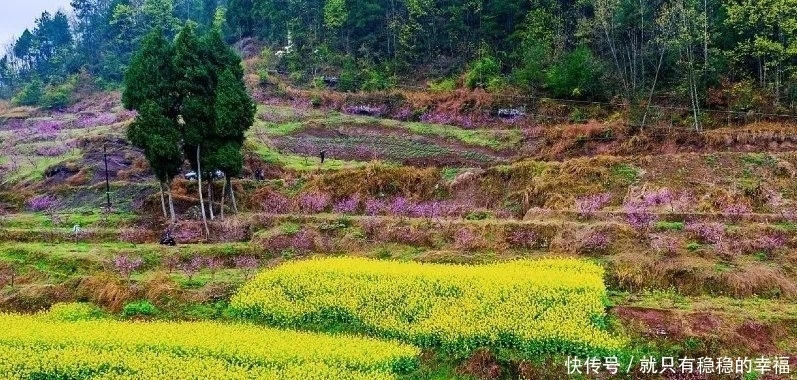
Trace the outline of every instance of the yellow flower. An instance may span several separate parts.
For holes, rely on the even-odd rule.
[[[528,356],[550,353],[594,353],[617,350],[624,342],[600,329],[599,322],[606,316],[603,301],[606,295],[602,268],[589,262],[571,259],[524,260],[476,266],[433,264],[374,260],[361,258],[341,257],[316,259],[290,263],[260,273],[233,297],[230,305],[244,316],[271,324],[283,326],[302,327],[309,323],[349,323],[385,338],[397,338],[425,347],[439,346],[453,354],[465,355],[479,347],[516,350]]]

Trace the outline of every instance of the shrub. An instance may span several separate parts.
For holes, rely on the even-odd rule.
[[[685,228],[688,231],[693,233],[702,242],[708,244],[719,244],[724,238],[726,227],[720,223],[701,223],[688,223]]]
[[[224,260],[220,258],[216,257],[209,257],[205,259],[205,266],[211,273],[212,278],[214,278],[216,273],[221,269],[224,267]]]
[[[601,92],[600,86],[601,82],[600,78],[602,70],[599,64],[600,60],[594,57],[590,49],[584,46],[579,46],[574,50],[566,54],[548,70],[546,78],[546,85],[550,92],[557,97],[572,98],[593,98],[599,96]]]
[[[167,268],[169,273],[171,274],[180,264],[180,260],[179,256],[175,255],[169,255],[161,258],[161,265]]]
[[[57,205],[57,200],[54,196],[48,195],[41,195],[31,198],[28,202],[28,206],[31,210],[36,212],[47,211],[52,209]]]
[[[40,146],[36,148],[35,153],[40,156],[49,157],[55,157],[60,156],[64,154],[69,151],[68,147],[64,145],[57,145],[53,146]]]
[[[113,124],[117,121],[117,115],[110,113],[105,113],[95,116],[85,115],[80,117],[76,122],[76,125],[81,128],[90,128],[100,126],[105,126]]]
[[[262,210],[268,213],[278,214],[282,214],[287,213],[291,211],[291,202],[289,198],[284,195],[280,193],[275,191],[271,191],[262,199],[259,205]]]
[[[536,233],[532,229],[526,228],[517,228],[512,231],[508,236],[507,241],[511,247],[522,248],[530,249],[534,247],[536,243],[538,237]]]
[[[356,213],[360,203],[360,199],[359,195],[354,195],[335,203],[332,209],[333,213],[346,214],[352,214]]]
[[[65,107],[72,103],[72,94],[74,90],[74,84],[68,83],[56,86],[50,85],[46,87],[41,97],[40,103],[42,107],[59,109]]]
[[[676,238],[671,236],[661,235],[651,235],[651,247],[660,253],[668,254],[672,254],[677,253],[680,245],[680,241]]]
[[[326,194],[317,192],[313,192],[311,193],[304,193],[299,196],[296,202],[299,211],[307,214],[311,214],[323,212],[329,205],[330,201],[330,196]]]
[[[366,91],[381,91],[391,89],[395,84],[395,78],[390,76],[382,71],[377,69],[367,69],[369,68],[363,70],[362,77],[365,79],[361,85],[361,90]]]
[[[387,210],[391,215],[396,216],[408,216],[411,209],[411,204],[409,200],[402,196],[400,196],[393,199],[390,203]]]
[[[472,250],[480,248],[483,245],[481,240],[477,234],[467,227],[463,227],[458,229],[455,233],[454,238],[454,246],[459,249],[466,250]]]
[[[338,89],[345,92],[354,92],[361,89],[362,82],[361,73],[356,63],[352,57],[348,57],[343,61],[341,73],[339,74]]]
[[[602,252],[606,250],[609,246],[609,239],[608,235],[604,232],[600,231],[591,231],[586,234],[581,242],[581,245],[579,251],[583,253],[585,252],[592,253]]]
[[[475,210],[468,212],[465,216],[466,221],[467,220],[486,220],[492,218],[492,213],[488,211],[484,210]]]
[[[585,219],[594,216],[595,213],[607,205],[612,200],[612,193],[605,192],[605,193],[594,194],[578,198],[575,201],[575,209],[579,216],[579,218]]]
[[[488,54],[484,54],[482,57],[471,63],[469,68],[465,75],[465,84],[469,89],[473,89],[477,87],[485,87],[499,77],[501,68],[499,62],[494,58]]]
[[[43,94],[43,82],[37,78],[29,82],[13,97],[12,102],[13,104],[17,105],[34,106],[40,104]]]
[[[315,234],[309,228],[303,228],[296,233],[293,237],[291,241],[291,247],[297,250],[302,253],[306,253],[311,251],[315,249]]]
[[[38,136],[42,137],[49,138],[53,137],[59,133],[63,126],[63,122],[57,120],[49,119],[41,120],[35,122],[32,127],[36,132]]]
[[[130,257],[126,255],[116,255],[113,260],[114,268],[124,279],[129,280],[132,273],[140,268],[143,263],[142,258],[138,257]]]
[[[752,213],[752,209],[747,204],[737,202],[733,202],[724,206],[722,209],[722,214],[730,219],[735,222],[740,221],[742,217],[748,214]]]
[[[626,220],[631,227],[638,231],[643,231],[648,228],[655,218],[655,215],[649,212],[645,206],[645,205],[638,202],[628,202],[623,205],[623,210],[625,213]]]
[[[124,305],[121,314],[121,316],[125,318],[154,316],[158,311],[156,307],[152,303],[147,300],[138,300]]]
[[[102,309],[90,303],[76,302],[70,303],[57,303],[52,305],[49,310],[44,315],[45,318],[58,321],[68,321],[72,322],[77,321],[85,321],[105,318],[106,314]]]
[[[387,206],[385,202],[377,199],[370,198],[366,200],[365,207],[365,214],[370,216],[374,216],[379,215],[383,213],[387,210]]]
[[[412,205],[409,211],[410,216],[421,218],[436,218],[440,217],[443,213],[444,208],[442,203],[439,201],[430,201],[414,204]]]
[[[434,92],[451,92],[455,90],[457,86],[456,78],[444,78],[437,81],[431,82],[429,85],[429,91]]]
[[[183,263],[182,263],[180,267],[181,271],[185,274],[189,281],[193,280],[193,276],[200,272],[202,268],[203,268],[205,264],[205,260],[200,256],[195,256],[188,261]]]
[[[385,241],[395,242],[403,244],[419,246],[427,244],[428,240],[428,236],[423,229],[413,228],[410,226],[398,226],[382,230],[373,231],[375,235]]]
[[[755,250],[759,250],[765,253],[770,254],[786,246],[786,241],[785,237],[781,234],[768,234],[759,237],[754,240],[752,245]]]
[[[259,265],[257,258],[250,256],[238,256],[233,258],[233,261],[236,268],[242,270],[245,275],[245,278],[249,278],[253,271],[257,269]]]

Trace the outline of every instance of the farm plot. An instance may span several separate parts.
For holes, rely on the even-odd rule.
[[[153,322],[122,322],[104,319],[72,322],[59,320],[45,314],[36,316],[0,315],[0,325],[4,326],[0,338],[0,377],[7,379],[61,378],[70,379],[329,379],[393,379],[401,373],[412,371],[417,367],[419,350],[410,346],[371,339],[285,331],[240,324]]]
[[[456,356],[463,357],[482,347],[519,354],[526,357],[548,354],[590,354],[614,352],[622,347],[624,341],[603,331],[605,289],[602,278],[604,270],[591,263],[569,259],[550,259],[534,261],[517,261],[480,266],[465,266],[394,262],[355,258],[327,258],[291,263],[260,273],[231,299],[231,306],[242,316],[277,326],[309,327],[346,325],[381,337],[401,339],[425,347],[437,348]]]
[[[359,161],[368,161],[376,159],[393,162],[410,164],[430,161],[457,166],[481,166],[503,162],[503,159],[494,154],[490,154],[471,149],[469,150],[441,144],[437,141],[419,136],[359,135],[354,134],[331,137],[309,136],[287,136],[274,139],[275,144],[279,149],[302,155],[316,155],[321,151],[326,151],[330,157]]]

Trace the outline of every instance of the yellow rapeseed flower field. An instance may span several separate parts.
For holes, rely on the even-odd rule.
[[[605,314],[606,293],[602,267],[582,260],[566,259],[524,260],[475,266],[383,261],[361,258],[342,257],[315,259],[285,264],[260,273],[232,298],[231,305],[240,315],[273,325],[297,327],[341,324],[382,337],[400,339],[424,347],[438,347],[450,354],[464,356],[482,347],[498,350],[504,349],[528,357],[552,353],[575,354],[592,354],[616,352],[624,345],[623,340],[609,334],[601,328]]]
[[[75,322],[59,321],[46,315],[36,316],[0,315],[0,379],[58,378],[125,379],[162,379],[166,380],[205,379],[395,379],[398,374],[417,368],[419,350],[408,345],[371,339],[280,330],[243,324],[149,322],[122,322],[110,320],[98,320]]]

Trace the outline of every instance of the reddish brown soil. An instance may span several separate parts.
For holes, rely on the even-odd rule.
[[[754,321],[747,321],[738,326],[735,331],[739,338],[739,343],[745,345],[753,352],[764,354],[777,354],[777,348],[774,341],[772,331],[769,327]]]
[[[684,326],[680,323],[670,310],[620,306],[612,309],[612,312],[629,325],[644,328],[643,334],[651,337],[680,339],[684,334]]]

